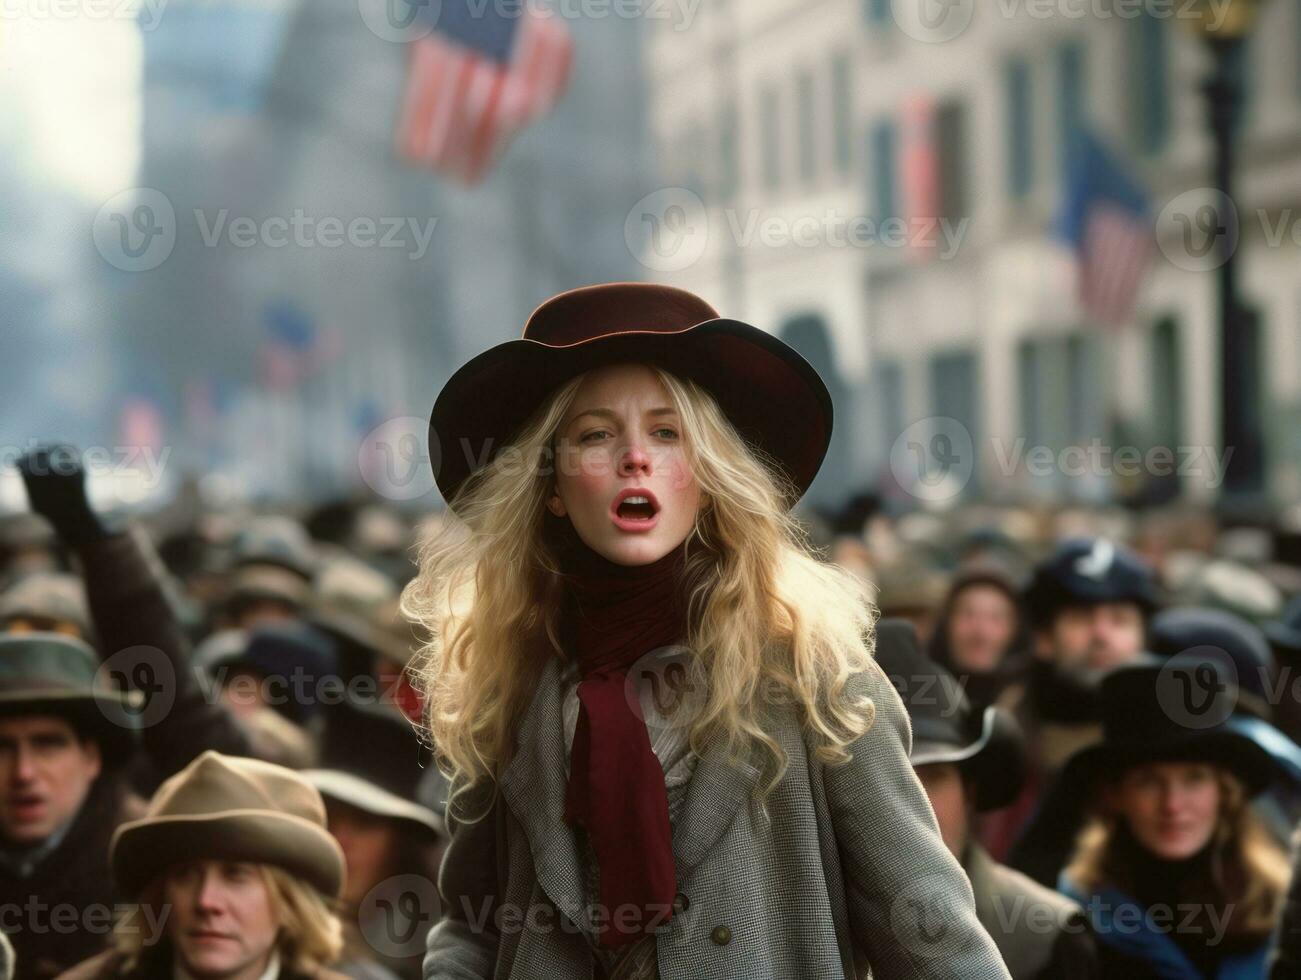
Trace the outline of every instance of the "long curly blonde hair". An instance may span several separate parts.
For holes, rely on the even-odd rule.
[[[708,737],[723,735],[728,754],[736,759],[759,742],[766,751],[770,779],[759,788],[762,799],[778,784],[788,763],[782,748],[762,727],[763,708],[779,701],[799,706],[820,758],[829,765],[849,761],[846,746],[872,726],[872,708],[844,691],[850,676],[872,665],[875,613],[862,580],[813,554],[803,525],[789,512],[794,493],[789,481],[741,437],[703,387],[656,367],[655,372],[680,416],[685,456],[701,491],[701,503],[685,548],[684,591],[688,598],[688,685],[709,692],[689,732],[691,747],[698,753]],[[427,734],[456,796],[501,773],[513,752],[513,733],[549,657],[569,658],[560,640],[561,585],[550,523],[558,520],[543,505],[552,491],[557,432],[583,379],[582,374],[564,385],[526,421],[515,441],[469,478],[419,548],[419,573],[403,592],[402,610],[428,638],[411,664],[414,682],[425,698]]]

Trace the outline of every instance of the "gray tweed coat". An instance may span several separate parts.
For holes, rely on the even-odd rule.
[[[853,678],[852,691],[873,698],[875,725],[851,746],[851,763],[825,767],[812,755],[793,707],[772,707],[764,728],[784,747],[791,764],[763,808],[750,797],[760,777],[757,750],[740,766],[729,762],[721,739],[704,747],[672,831],[680,906],[656,940],[659,976],[665,980],[850,980],[870,976],[884,980],[924,978],[1008,979],[995,944],[976,919],[970,882],[939,836],[933,813],[908,760],[912,731],[904,705],[877,665]],[[579,840],[563,819],[565,784],[560,663],[549,663],[519,729],[518,751],[500,780],[489,817],[472,823],[448,819],[451,838],[438,879],[444,917],[429,932],[423,980],[572,980],[594,977],[594,927],[587,914]]]

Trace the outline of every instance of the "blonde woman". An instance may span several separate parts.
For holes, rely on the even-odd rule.
[[[1105,741],[1072,757],[1063,778],[1092,787],[1097,811],[1080,835],[1073,858],[1060,877],[1059,888],[1086,908],[1098,939],[1103,976],[1142,980],[1255,980],[1266,976],[1266,949],[1289,883],[1287,855],[1250,809],[1250,799],[1289,769],[1279,761],[1297,752],[1286,737],[1261,720],[1232,713],[1237,691],[1214,662],[1182,657],[1167,663],[1146,662],[1112,671],[1103,681]]]
[[[343,853],[325,828],[325,809],[320,795],[301,775],[262,760],[224,756],[210,750],[161,785],[143,818],[118,827],[110,847],[116,883],[134,902],[114,927],[112,949],[69,970],[62,980],[134,978],[155,980],[345,980],[329,968],[342,950],[341,924],[332,909],[344,885]]]
[[[404,608],[431,636],[421,663],[429,733],[453,787],[447,813],[451,839],[439,877],[443,918],[429,933],[425,980],[460,978],[843,978],[871,968],[876,978],[1007,977],[997,951],[975,918],[969,882],[940,839],[932,812],[909,763],[910,728],[901,700],[872,659],[873,613],[858,579],[811,556],[790,509],[812,482],[828,447],[832,418],[827,389],[808,363],[775,337],[717,313],[690,292],[647,284],[615,282],[553,296],[530,316],[522,339],[493,347],[457,371],[434,404],[430,457],[452,517],[422,549],[420,574],[404,594]]]

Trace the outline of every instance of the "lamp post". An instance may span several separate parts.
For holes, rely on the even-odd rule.
[[[1264,491],[1264,451],[1261,414],[1255,390],[1259,365],[1252,363],[1257,348],[1248,341],[1247,332],[1254,327],[1238,300],[1234,252],[1238,237],[1236,210],[1230,205],[1219,219],[1215,247],[1218,251],[1221,446],[1229,452],[1222,490],[1222,503],[1244,502]],[[1245,39],[1255,22],[1261,0],[1199,0],[1191,7],[1193,16],[1187,19],[1204,41],[1212,57],[1213,70],[1202,86],[1214,145],[1214,186],[1222,201],[1233,202],[1235,160],[1234,142],[1242,101],[1242,70]]]

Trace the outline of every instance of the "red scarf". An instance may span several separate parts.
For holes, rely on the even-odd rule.
[[[578,689],[580,708],[572,749],[564,819],[585,827],[600,867],[601,945],[619,947],[668,921],[677,886],[663,768],[654,752],[638,700],[625,695],[625,674],[640,657],[654,649],[686,640],[686,614],[679,585],[686,551],[680,545],[652,564],[624,567],[605,558],[584,544],[567,522],[559,557],[569,597],[564,617],[566,638],[578,661],[581,677]],[[620,909],[640,909],[638,915]]]

